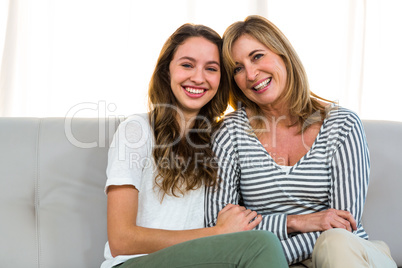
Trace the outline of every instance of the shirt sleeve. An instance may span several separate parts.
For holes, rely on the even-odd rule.
[[[107,179],[105,187],[105,193],[107,193],[107,188],[111,185],[134,185],[140,192],[141,188],[141,180],[144,167],[145,167],[151,163],[148,161],[153,161],[152,154],[149,153],[150,143],[153,138],[151,134],[149,124],[145,114],[143,115],[133,115],[120,124],[115,134],[108,153]]]
[[[215,226],[219,211],[223,209],[228,204],[239,204],[241,199],[239,181],[240,183],[240,168],[239,168],[237,155],[235,152],[235,148],[231,142],[229,134],[223,125],[218,134],[214,139],[212,145],[213,150],[216,156],[217,164],[219,166],[218,173],[218,183],[216,187],[209,187],[206,189],[205,210],[205,226],[210,227]]]
[[[207,189],[206,198],[205,226],[210,227],[216,225],[216,222],[219,211],[224,208],[227,204],[241,204],[241,199],[242,201],[240,186],[241,175],[240,164],[235,143],[231,138],[228,129],[224,126],[223,126],[213,141],[212,147],[217,159],[217,163],[219,167],[218,174],[219,182],[217,187]],[[263,220],[256,228],[256,229],[269,231],[277,235],[280,240],[288,238],[286,224],[286,214],[273,214],[271,215],[263,215]]]
[[[351,113],[344,125],[339,126],[339,142],[330,163],[331,167],[331,188],[329,194],[329,206],[336,209],[349,211],[353,216],[357,223],[358,228],[357,232],[363,231],[361,220],[369,182],[369,175],[370,165],[369,152],[363,127],[361,121],[356,114]]]
[[[321,233],[322,232],[311,232],[307,233],[301,233],[283,240],[281,240],[282,247],[289,265],[297,263],[312,257],[312,253],[316,242]]]
[[[208,188],[206,192],[206,201],[205,226],[210,227],[215,226],[219,211],[228,204],[238,204],[241,202],[240,181],[241,177],[240,168],[236,145],[232,140],[228,131],[225,127],[222,127],[219,133],[213,141],[212,147],[215,153],[219,167],[218,173],[220,180],[217,187],[213,188]],[[289,237],[287,233],[287,214],[273,214],[271,215],[263,215],[263,220],[255,229],[270,231],[275,234],[281,241],[285,256],[289,264],[295,263],[311,257],[314,245],[321,232],[304,233]]]
[[[361,121],[355,113],[348,113],[344,120],[338,120],[335,115],[335,123],[329,131],[328,156],[328,162],[331,173],[331,184],[328,192],[329,202],[329,207],[337,209],[350,211],[357,221],[359,231],[364,232],[361,222],[362,213],[368,187],[370,162],[367,143]],[[242,200],[240,188],[241,172],[241,160],[237,154],[236,137],[231,137],[228,129],[223,127],[213,142],[213,148],[218,160],[220,181],[219,188],[207,191],[206,218],[206,226],[215,226],[218,213],[227,203],[239,204]],[[276,234],[281,241],[284,252],[289,264],[293,264],[311,257],[315,243],[321,232],[316,232],[293,234],[287,234],[287,214],[263,215],[263,220],[255,229],[266,230]]]
[[[361,121],[356,114],[350,113],[346,120],[340,124],[333,124],[331,134],[337,133],[331,139],[336,140],[336,144],[335,148],[328,146],[328,150],[334,150],[330,159],[331,177],[331,187],[329,191],[329,207],[341,210],[345,210],[350,211],[357,223],[358,227],[358,231],[364,232],[361,222],[362,213],[368,187],[369,179],[370,161],[368,148],[364,131]],[[311,232],[309,233],[303,233],[292,236],[286,239],[281,240],[282,246],[289,264],[293,264],[311,257],[315,243],[322,232]]]

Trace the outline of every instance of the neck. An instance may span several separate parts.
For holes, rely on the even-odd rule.
[[[287,127],[292,126],[297,122],[297,118],[296,117],[291,115],[290,112],[289,105],[284,103],[280,103],[272,105],[272,104],[263,107],[259,106],[265,119],[272,123],[275,123],[275,125],[280,126],[285,126]]]
[[[188,133],[189,129],[191,129],[193,127],[195,120],[195,118],[198,114],[198,112],[193,113],[185,112],[181,110],[177,110],[179,111],[176,116],[176,118],[182,132],[183,133]]]

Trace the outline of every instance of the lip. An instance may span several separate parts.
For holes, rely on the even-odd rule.
[[[199,98],[206,94],[206,93],[208,90],[207,88],[203,87],[195,86],[191,86],[183,85],[182,88],[185,94],[190,97],[193,98]],[[192,93],[188,92],[185,88],[201,89],[204,90],[202,93]]]
[[[258,81],[252,85],[251,90],[255,93],[259,94],[263,93],[267,90],[268,90],[271,85],[272,82],[272,77],[268,77],[263,79],[262,79]],[[269,79],[270,79],[271,79],[271,81],[263,88],[257,91],[254,88],[263,82]]]

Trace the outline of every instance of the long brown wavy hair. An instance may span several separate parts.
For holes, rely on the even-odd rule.
[[[230,88],[230,98],[229,103],[235,110],[240,106],[244,106],[250,109],[254,115],[263,115],[258,105],[248,99],[237,85],[234,79],[234,70],[235,64],[231,52],[234,42],[244,34],[250,35],[282,58],[286,66],[287,74],[286,88],[277,101],[284,99],[289,105],[290,115],[296,117],[303,130],[310,126],[315,122],[322,122],[327,115],[328,109],[319,100],[326,102],[331,102],[313,93],[310,89],[306,73],[302,63],[296,52],[291,44],[284,34],[271,22],[262,16],[252,15],[247,17],[244,21],[239,21],[234,23],[227,28],[223,36],[223,57],[225,68],[230,78],[229,82]],[[256,125],[261,127],[261,124]]]
[[[185,194],[185,192],[199,188],[202,185],[215,186],[217,178],[217,166],[214,160],[214,155],[210,146],[211,137],[220,125],[221,118],[228,105],[229,92],[227,74],[222,64],[220,66],[221,79],[217,93],[200,111],[191,128],[185,136],[177,121],[178,109],[178,104],[170,85],[169,65],[178,47],[191,37],[202,37],[210,41],[218,47],[221,63],[222,63],[222,37],[212,29],[203,25],[196,25],[187,23],[178,28],[168,39],[163,46],[156,64],[149,86],[149,117],[154,135],[155,145],[153,151],[153,156],[157,169],[158,174],[155,179],[156,184],[160,187],[164,194],[176,196]]]

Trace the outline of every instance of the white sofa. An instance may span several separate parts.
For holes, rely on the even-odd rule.
[[[103,247],[107,239],[106,226],[106,197],[103,191],[106,178],[105,174],[108,147],[119,120],[111,119],[54,118],[0,118],[0,267],[52,268],[57,267],[99,267],[103,259]],[[400,229],[402,225],[402,215],[400,208],[402,201],[402,162],[400,158],[402,146],[402,123],[377,121],[364,121],[371,157],[372,168],[370,186],[364,213],[364,224],[371,239],[380,239],[387,242],[398,265],[402,267],[402,237]]]

